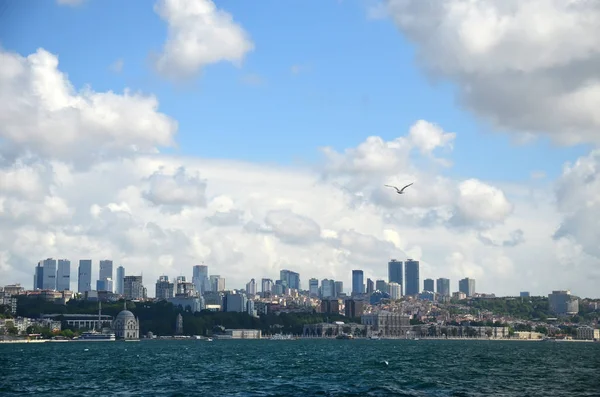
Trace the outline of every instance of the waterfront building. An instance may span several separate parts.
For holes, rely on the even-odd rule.
[[[361,323],[369,328],[372,334],[383,337],[398,337],[405,336],[407,331],[411,331],[410,318],[409,316],[398,313],[386,311],[380,311],[375,313],[365,314],[361,315]]]
[[[596,329],[589,326],[582,326],[577,328],[577,339],[582,340],[596,340],[596,341],[600,340],[600,329]]]
[[[261,330],[247,329],[226,329],[224,335],[218,335],[217,338],[222,339],[261,339],[262,335]]]
[[[124,302],[124,310],[119,313],[115,319],[112,326],[116,338],[119,339],[130,340],[139,339],[139,319],[137,319],[131,311],[127,310],[126,306],[126,302]]]

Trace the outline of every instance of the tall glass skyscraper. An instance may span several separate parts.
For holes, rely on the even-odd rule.
[[[405,275],[406,279],[405,286],[405,295],[415,295],[419,294],[420,285],[419,270],[419,261],[415,261],[411,259],[407,259],[405,262]]]
[[[353,270],[352,273],[352,295],[363,294],[365,293],[364,276],[364,274],[362,270]]]
[[[450,280],[446,278],[438,278],[436,281],[437,293],[442,296],[445,296],[450,297]]]
[[[388,264],[388,283],[393,282],[399,284],[401,289],[401,295],[404,289],[404,284],[402,266],[402,261],[397,261],[396,259],[392,259]]]
[[[79,261],[78,276],[78,292],[82,294],[86,292],[92,290],[92,284],[91,280],[92,272],[92,260],[88,259],[83,259]]]
[[[59,291],[71,290],[70,285],[70,261],[66,259],[58,259],[58,265],[56,283],[56,289]]]
[[[123,266],[119,266],[117,269],[116,276],[116,293],[120,295],[123,295],[125,290],[124,285],[125,274],[125,270]]]

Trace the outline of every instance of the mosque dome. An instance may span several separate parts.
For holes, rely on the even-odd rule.
[[[133,313],[131,311],[127,310],[124,310],[117,314],[116,320],[117,319],[125,320],[130,319],[135,319],[135,317]]]

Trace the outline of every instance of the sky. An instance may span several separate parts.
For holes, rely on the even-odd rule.
[[[568,289],[580,296],[600,297],[600,227],[599,129],[600,77],[600,4],[583,0],[567,2],[552,0],[344,0],[247,2],[196,0],[121,1],[111,0],[0,0],[0,285],[18,282],[31,289],[35,263],[47,257],[71,259],[72,286],[75,290],[78,259],[93,259],[96,274],[100,259],[112,259],[130,274],[142,274],[151,294],[158,275],[191,275],[193,265],[203,263],[227,280],[227,287],[240,288],[252,278],[276,278],[283,267],[299,272],[305,288],[310,278],[342,280],[349,290],[352,269],[364,269],[366,278],[386,279],[389,259],[421,261],[421,279],[448,277],[454,292],[461,277],[475,278],[478,292],[515,295],[524,290],[540,296],[557,289]],[[413,183],[401,197],[385,186]]]

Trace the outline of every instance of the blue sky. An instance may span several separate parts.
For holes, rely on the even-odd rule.
[[[78,90],[88,84],[96,91],[132,89],[156,95],[160,103],[160,110],[179,121],[178,147],[167,151],[194,156],[292,164],[305,164],[318,160],[320,146],[331,146],[339,150],[357,145],[370,135],[377,135],[387,140],[403,135],[414,121],[422,119],[437,123],[447,131],[457,133],[454,152],[450,157],[455,165],[448,173],[456,176],[515,181],[529,179],[531,171],[544,171],[551,179],[558,175],[565,161],[572,160],[586,152],[585,147],[557,148],[544,139],[525,145],[514,145],[507,135],[496,132],[459,106],[453,86],[444,82],[433,85],[416,65],[413,48],[389,20],[372,20],[367,17],[367,3],[359,0],[339,2],[335,0],[286,2],[271,0],[257,2],[217,1],[217,6],[229,12],[246,31],[256,46],[240,67],[224,62],[206,66],[197,78],[178,85],[161,79],[151,68],[150,53],[160,51],[166,37],[167,25],[154,11],[150,1],[86,1],[77,7],[61,6],[50,0],[31,2],[5,2],[6,9],[1,18],[0,44],[4,49],[27,55],[42,47],[59,56],[59,69],[65,72]],[[109,66],[119,59],[123,60],[123,70],[116,74]],[[292,74],[295,65],[301,70]]]

